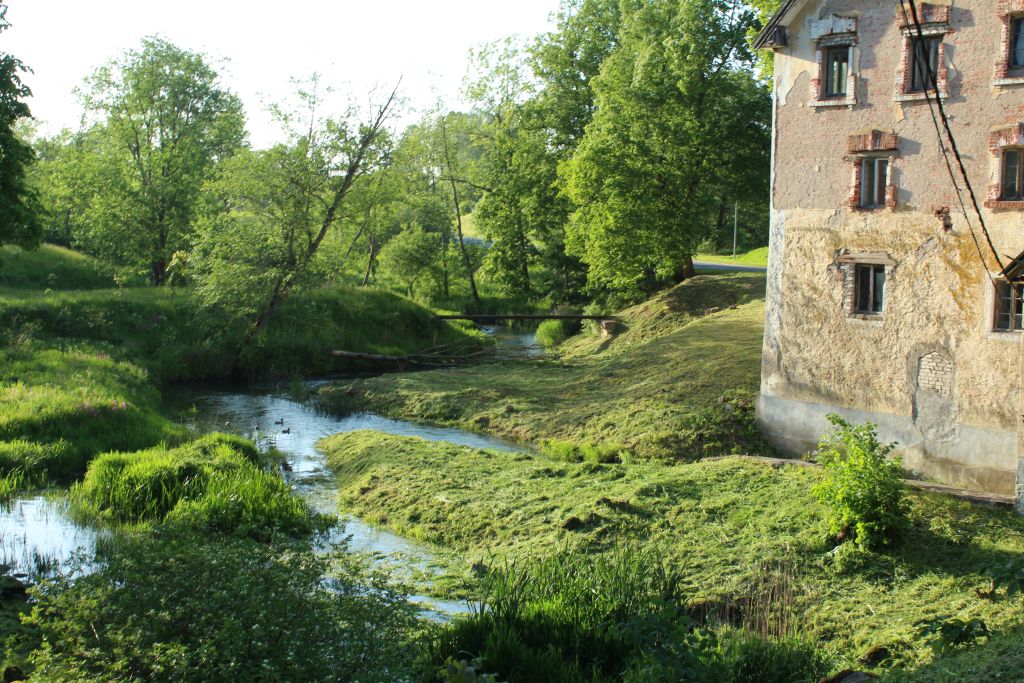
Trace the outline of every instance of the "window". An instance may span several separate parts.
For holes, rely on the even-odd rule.
[[[1024,200],[1024,188],[1022,188],[1022,161],[1024,161],[1024,149],[1005,149],[1002,154],[1002,161],[1000,195],[1000,200],[1015,201]]]
[[[847,84],[849,73],[849,58],[850,50],[849,46],[828,47],[825,51],[825,80],[823,97],[827,99],[836,98],[845,98],[847,94]]]
[[[871,209],[884,207],[886,203],[886,193],[888,182],[888,169],[889,163],[887,158],[865,158],[860,161],[861,166],[860,189],[860,207]]]
[[[1024,299],[1021,294],[1024,290],[1024,285],[1005,281],[996,282],[995,310],[993,330],[997,331],[1010,332],[1016,332],[1022,330],[1022,318],[1024,318]]]
[[[867,265],[861,264],[855,266],[855,312],[860,314],[879,315],[884,311],[885,265]]]
[[[1024,67],[1024,17],[1016,17],[1011,20],[1009,66],[1012,68]]]
[[[922,39],[916,37],[911,39],[912,61],[911,79],[909,92],[923,92],[927,90],[934,90],[934,84],[939,74],[939,56],[942,37],[926,37]]]

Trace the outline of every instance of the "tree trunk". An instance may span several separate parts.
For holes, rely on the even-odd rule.
[[[684,257],[684,258],[682,263],[677,266],[675,277],[676,282],[682,282],[696,275],[694,266],[692,256],[688,255]]]
[[[480,299],[475,281],[475,273],[465,247],[458,190],[454,177],[454,170],[452,169],[446,127],[443,118],[441,122],[442,138],[446,165],[448,173],[448,178],[452,193],[458,240],[463,261],[474,302],[480,304]]]
[[[155,258],[151,264],[151,277],[154,286],[158,287],[164,284],[166,272],[166,262],[161,258]]]
[[[369,237],[369,252],[366,269],[361,286],[368,286],[371,277],[372,269],[375,258],[375,254],[376,242],[375,237],[372,233]]]

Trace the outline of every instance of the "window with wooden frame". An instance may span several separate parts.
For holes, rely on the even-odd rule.
[[[911,93],[922,93],[926,91],[934,91],[939,73],[939,60],[941,52],[942,36],[925,36],[923,37],[912,37],[910,41],[911,49],[911,73],[909,86],[907,91]]]
[[[1002,151],[1000,178],[1000,201],[1024,201],[1024,162],[1024,148],[1009,148]]]
[[[847,45],[824,48],[823,63],[824,72],[822,99],[834,99],[847,97],[850,63],[851,46]]]
[[[993,326],[993,331],[1000,332],[1020,332],[1024,321],[1024,284],[1017,282],[1011,282],[1003,280],[995,282],[995,288]]]
[[[886,271],[886,266],[877,264],[855,264],[854,269],[855,299],[854,312],[863,315],[881,315],[884,310],[884,302]]]
[[[1024,69],[1024,16],[1017,15],[1009,17],[1009,34],[1008,45],[1009,51],[1007,64],[1010,69]]]
[[[889,162],[888,157],[865,157],[860,160],[861,167],[860,178],[860,208],[867,209],[876,209],[886,207],[887,201]]]

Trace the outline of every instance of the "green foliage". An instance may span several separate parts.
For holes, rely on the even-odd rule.
[[[263,470],[257,465],[258,455],[251,443],[233,436],[212,434],[173,449],[161,447],[134,453],[107,453],[92,461],[83,481],[72,488],[72,508],[79,517],[107,523],[132,525],[165,522],[170,525],[208,533],[217,532],[267,540],[276,535],[308,536],[316,529],[318,518],[278,475]]]
[[[661,283],[681,280],[690,255],[694,254],[727,198],[762,200],[767,167],[769,91],[752,76],[745,35],[755,16],[743,3],[711,0],[663,1],[638,5],[624,14],[616,48],[605,60],[592,86],[595,94],[595,115],[569,162],[562,168],[566,190],[575,207],[568,229],[567,249],[587,263],[590,288],[639,293],[654,291]]]
[[[322,244],[336,233],[342,216],[348,212],[350,194],[356,190],[362,177],[383,165],[390,143],[384,126],[395,104],[395,91],[361,123],[355,110],[339,115],[324,115],[324,96],[317,75],[296,85],[296,103],[272,108],[287,141],[267,150],[244,154],[224,166],[218,180],[207,188],[205,221],[196,238],[190,266],[195,275],[201,300],[221,317],[246,328],[238,350],[243,353],[263,333],[293,292],[323,281],[317,277]]]
[[[918,633],[921,637],[932,639],[933,647],[938,651],[943,653],[955,648],[974,645],[978,641],[989,636],[990,632],[985,622],[978,618],[966,620],[955,618],[953,619],[934,619],[922,621],[917,624],[919,628]]]
[[[990,589],[993,593],[1002,588],[1008,597],[1013,597],[1019,594],[1024,594],[1024,556],[997,563],[986,568],[985,572],[991,579]]]
[[[541,322],[537,329],[537,340],[540,345],[547,348],[557,347],[563,342],[578,333],[579,333],[581,326],[579,321],[567,320],[546,320]]]
[[[0,245],[12,243],[27,247],[37,245],[41,235],[41,226],[38,219],[37,194],[28,181],[29,169],[35,158],[33,148],[17,134],[16,125],[20,120],[29,118],[31,114],[25,101],[32,93],[22,79],[22,75],[28,70],[22,62],[10,54],[0,51]],[[0,34],[10,27],[6,19],[7,4],[0,4]]]
[[[902,471],[899,460],[887,458],[894,446],[879,444],[876,427],[870,422],[857,426],[852,425],[838,415],[830,414],[827,419],[835,426],[834,430],[824,435],[815,453],[816,459],[825,468],[826,478],[814,488],[816,496],[830,510],[830,533],[842,536],[851,534],[858,545],[868,548],[889,543],[907,526],[907,514]]]
[[[32,654],[35,680],[112,682],[129,680],[166,681],[357,681],[385,683],[396,680],[408,669],[415,614],[400,592],[348,555],[324,556],[304,546],[256,544],[249,541],[161,533],[122,538],[93,574],[45,582],[33,592],[37,603],[29,622],[41,632],[43,645]]]
[[[383,272],[403,282],[407,296],[412,297],[416,294],[416,284],[422,276],[433,276],[436,284],[439,274],[439,266],[441,253],[445,246],[439,236],[426,232],[419,225],[413,224],[406,227],[388,241],[381,251],[379,258]]]
[[[203,55],[187,51],[157,37],[144,38],[140,50],[131,50],[96,70],[83,86],[83,102],[87,110],[101,120],[90,134],[96,140],[89,155],[78,157],[73,172],[81,174],[90,190],[85,224],[75,240],[132,275],[146,274],[154,285],[164,284],[173,252],[188,248],[198,207],[200,188],[212,175],[216,162],[231,155],[245,142],[244,117],[241,101],[225,89]]]

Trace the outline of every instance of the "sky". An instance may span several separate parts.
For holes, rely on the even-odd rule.
[[[228,88],[240,96],[246,108],[251,143],[261,148],[281,139],[276,127],[266,112],[264,103],[284,100],[291,91],[290,79],[317,72],[340,93],[349,93],[357,103],[366,104],[370,91],[388,89],[401,77],[406,109],[404,123],[414,120],[413,110],[428,108],[439,99],[456,109],[471,47],[512,35],[531,36],[551,29],[550,19],[559,0],[278,0],[90,0],[6,0],[11,28],[0,35],[0,50],[14,55],[34,71],[24,79],[33,91],[30,106],[43,134],[51,134],[65,127],[78,128],[82,110],[73,92],[91,70],[126,50],[138,47],[144,36],[158,35],[183,48],[207,54]]]

